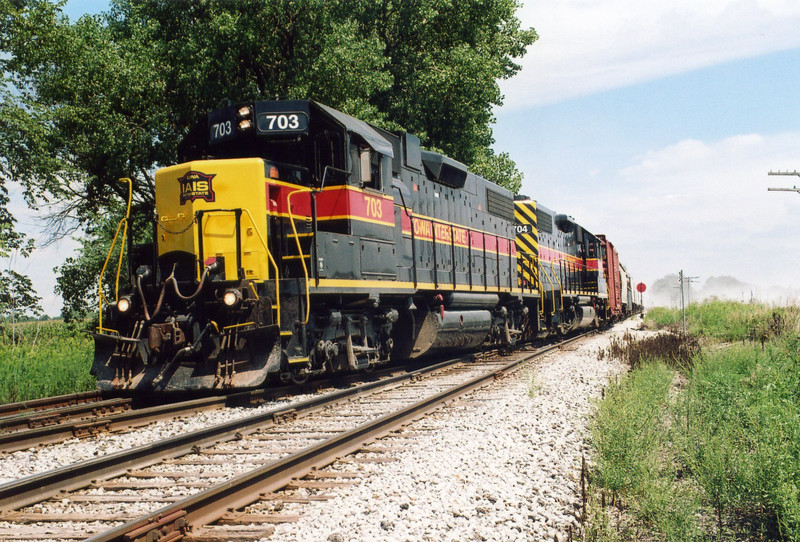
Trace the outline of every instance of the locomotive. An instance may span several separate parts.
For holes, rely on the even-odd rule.
[[[130,285],[103,308],[103,289],[92,370],[101,389],[126,389],[147,392],[249,388],[267,385],[271,381],[303,381],[316,374],[369,369],[390,360],[415,359],[446,350],[505,345],[593,326],[624,316],[621,268],[612,243],[589,232],[565,214],[558,214],[526,197],[517,195],[469,171],[460,161],[421,148],[419,139],[410,133],[391,133],[312,100],[278,100],[233,105],[213,112],[191,129],[178,147],[179,163],[156,171],[152,242],[133,248],[127,258]]]

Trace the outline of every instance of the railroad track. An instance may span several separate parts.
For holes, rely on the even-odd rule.
[[[44,398],[21,402],[9,403],[0,405],[0,417],[6,417],[18,415],[28,414],[40,411],[82,404],[93,403],[101,400],[105,397],[101,391],[91,391],[79,393]]]
[[[267,389],[202,397],[187,400],[151,401],[145,402],[138,398],[120,396],[115,398],[97,391],[40,399],[33,401],[0,405],[0,453],[25,450],[35,446],[54,444],[72,438],[92,437],[102,433],[118,433],[142,427],[158,421],[173,419],[201,412],[217,410],[228,407],[255,406],[284,397],[307,393],[314,393],[337,386],[350,385],[359,382],[379,380],[406,371],[395,367],[387,367],[373,372],[340,376],[335,379],[319,379],[302,384],[276,387]]]
[[[355,451],[450,401],[516,368],[526,360],[559,347],[565,343],[507,360],[499,359],[477,363],[458,360],[333,393],[177,437],[71,465],[0,486],[0,537],[4,540],[89,539],[94,540],[233,540],[231,525],[257,523],[240,538],[245,541],[269,535],[269,523],[279,521],[267,503],[276,499],[274,492],[288,485],[353,484],[347,473],[322,482],[307,479],[320,474],[315,470]]]

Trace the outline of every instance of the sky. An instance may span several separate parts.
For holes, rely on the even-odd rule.
[[[800,193],[766,191],[769,186],[791,187],[800,183],[797,176],[767,176],[767,171],[800,171],[800,10],[797,0],[562,0],[558,2],[527,2],[518,14],[524,26],[535,28],[540,37],[520,62],[523,70],[513,79],[501,82],[505,104],[495,110],[495,151],[508,152],[524,174],[522,193],[574,218],[591,232],[607,234],[636,281],[647,284],[681,269],[701,282],[713,276],[729,275],[760,288],[794,287],[800,265]],[[72,253],[78,244],[68,239],[24,259],[13,260],[14,269],[30,275],[43,301],[44,311],[55,316],[60,310],[61,300],[51,292],[56,279],[51,269]],[[70,0],[65,11],[71,18],[108,8],[106,2]],[[20,226],[35,233],[42,221],[20,209]]]
[[[800,183],[797,176],[767,176],[768,171],[800,171],[800,6],[798,2],[763,0],[646,1],[602,0],[563,0],[559,2],[529,2],[519,14],[524,24],[535,28],[540,37],[522,61],[523,70],[514,79],[501,83],[506,103],[496,111],[495,151],[508,152],[525,175],[522,192],[558,211],[569,214],[592,232],[608,234],[635,280],[648,283],[681,269],[702,281],[714,276],[731,275],[765,293],[771,286],[795,287],[800,265],[800,193],[766,191],[769,186],[791,187]]]

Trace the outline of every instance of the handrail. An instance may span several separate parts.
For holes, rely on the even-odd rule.
[[[293,214],[291,210],[291,204],[290,199],[294,194],[306,192],[310,193],[314,191],[309,188],[300,188],[287,194],[287,208],[290,220],[290,223],[296,243],[304,274],[305,282],[306,304],[306,310],[305,319],[302,325],[308,324],[310,317],[310,293],[308,281],[308,271],[303,252],[300,243],[294,220]]]
[[[542,273],[541,273],[550,285],[551,291],[555,291],[553,284],[548,275],[545,271],[543,264],[543,262],[539,261],[539,265],[541,266]],[[545,315],[545,304],[543,301],[540,313],[543,318]],[[550,315],[555,314],[555,311],[553,310]],[[545,290],[543,288],[543,295]]]
[[[583,285],[581,279],[581,273],[587,270],[586,266],[579,262],[573,262],[566,258],[559,258],[550,262],[553,263],[567,262],[567,266],[566,273],[572,272],[572,276],[576,276],[578,281],[577,288],[575,287],[574,280],[569,280],[570,291],[579,293],[584,291]]]
[[[563,269],[560,262],[565,260],[561,258],[551,262],[551,271],[553,271],[553,276],[558,284],[559,288],[560,306],[561,311],[564,309],[563,296],[563,286],[558,275],[557,275],[553,269],[553,265],[556,263],[559,263],[559,269]],[[555,304],[554,307],[555,310]]]
[[[277,314],[277,323],[280,328],[280,282],[279,269],[276,262],[253,217],[249,209],[245,208],[238,208],[236,209],[212,209],[202,210],[203,214],[222,213],[235,213],[238,211],[245,213],[248,217],[258,238],[265,250],[269,260],[275,272],[275,279]],[[202,228],[202,223],[198,223],[199,227]]]
[[[102,318],[103,314],[102,307],[104,296],[102,288],[103,278],[108,264],[115,247],[120,232],[120,228],[123,228],[123,235],[120,247],[119,259],[117,269],[115,287],[115,303],[119,299],[119,279],[121,271],[122,262],[124,255],[132,197],[132,180],[129,178],[120,178],[119,182],[127,182],[128,186],[128,194],[125,218],[121,219],[118,225],[107,256],[104,262],[98,281],[98,308],[99,312],[98,323],[98,331],[102,333],[104,330],[102,323]],[[106,331],[115,331],[110,329]]]
[[[242,211],[246,213],[254,227],[254,229],[259,239],[266,251],[269,260],[275,271],[276,304],[277,306],[277,325],[280,330],[280,313],[281,315],[280,306],[280,282],[279,269],[275,260],[269,249],[268,245],[265,241],[258,228],[249,209],[243,207]]]
[[[537,289],[541,292],[541,283],[539,269],[538,265],[534,265],[532,268],[533,275],[535,279],[535,285]],[[533,260],[533,255],[529,255],[532,263]],[[537,253],[536,257],[537,263],[538,261],[538,255]]]
[[[407,206],[400,186],[395,184],[393,179],[393,188],[397,190],[400,195],[402,205],[406,215],[409,218],[410,228],[412,259],[412,269],[415,289],[417,286],[417,268],[415,242],[414,218],[409,210]],[[472,288],[471,248],[471,237],[470,240],[470,288]]]
[[[553,264],[558,260],[551,262],[545,262],[550,264],[550,270],[553,278],[558,285],[559,296],[560,300],[560,310],[563,310],[564,306],[563,299],[563,288],[559,279],[557,275],[553,269]],[[542,271],[544,271],[544,275],[551,287],[552,291],[555,291],[554,285],[547,273],[547,269],[542,265]],[[555,315],[556,308],[554,299],[553,309],[550,315]],[[544,315],[544,310],[542,310],[542,314]]]

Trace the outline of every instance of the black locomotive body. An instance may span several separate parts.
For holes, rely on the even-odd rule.
[[[576,327],[595,325],[606,316],[606,290],[597,238],[565,216],[554,214],[530,200],[515,201],[510,192],[470,172],[462,163],[422,149],[415,135],[389,133],[314,101],[259,101],[214,111],[191,131],[179,148],[182,163],[157,171],[153,244],[135,251],[128,264],[133,286],[102,311],[93,369],[100,387],[160,391],[263,386],[270,379],[301,380],[318,373],[365,369],[392,359],[417,358],[443,349],[470,348],[483,344],[510,344],[550,332],[562,333]]]

